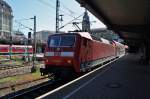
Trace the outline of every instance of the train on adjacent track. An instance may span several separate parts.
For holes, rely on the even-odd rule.
[[[41,74],[43,75],[52,73],[56,75],[56,76],[63,77],[67,75],[76,74],[80,74],[90,70],[103,63],[114,59],[121,56],[125,54],[125,46],[122,44],[118,42],[114,41],[109,41],[105,39],[101,38],[98,40],[93,39],[93,37],[87,32],[77,32],[75,33],[67,33],[50,35],[48,38],[47,44],[45,48],[44,56],[45,68],[42,68],[41,70]]]
[[[0,44],[0,55],[9,55],[11,51],[11,54],[23,54],[27,52],[28,53],[33,53],[33,47],[32,46],[22,45],[13,45],[9,46],[11,45],[6,45]]]

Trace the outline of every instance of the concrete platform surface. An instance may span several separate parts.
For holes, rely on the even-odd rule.
[[[146,65],[143,65],[140,61],[138,55],[134,55],[132,54],[130,55],[126,55],[115,62],[111,64],[106,66],[102,69],[99,70],[85,78],[80,80],[61,89],[54,92],[48,93],[44,96],[44,99],[150,99],[150,66]]]

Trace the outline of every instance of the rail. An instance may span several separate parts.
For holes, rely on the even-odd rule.
[[[98,70],[113,62],[119,58],[113,58],[115,59],[112,59],[104,63],[99,67],[96,68],[90,72],[87,73],[82,75],[81,76],[77,78],[73,78],[66,80],[67,79],[63,80],[64,79],[51,80],[47,82],[41,84],[30,88],[31,89],[26,89],[21,92],[15,93],[11,93],[13,94],[4,97],[4,98],[15,99],[20,99],[24,98],[22,99],[26,98],[33,99],[42,95],[48,92],[54,92],[60,89],[61,88],[59,87],[64,88],[60,86],[64,86],[64,87],[68,85],[69,82],[69,84],[75,82],[73,81],[77,81],[83,78],[84,77],[85,77]],[[118,57],[120,58],[121,57],[123,56]]]
[[[63,81],[59,79],[55,80],[57,79],[53,80],[50,80],[46,82],[40,84],[27,89],[22,90],[11,94],[7,95],[1,98],[5,98],[8,99],[6,98],[13,99],[25,99],[23,98],[27,99],[25,98],[29,99],[27,98],[31,99],[35,99],[34,98],[39,96],[45,93],[58,87],[64,84],[65,83],[67,82],[65,81]]]
[[[32,66],[30,64],[26,65],[28,64],[16,65],[4,64],[0,64],[0,70],[4,70],[17,68],[23,67]]]

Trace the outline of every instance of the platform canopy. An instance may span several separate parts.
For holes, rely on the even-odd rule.
[[[82,7],[84,7],[89,10],[92,14],[102,21],[108,28],[113,30],[117,33],[130,44],[138,45],[136,44],[140,42],[141,42],[148,37],[149,37],[150,33],[149,34],[150,28],[150,0],[75,0],[80,3]]]

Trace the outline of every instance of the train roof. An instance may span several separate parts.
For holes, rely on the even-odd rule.
[[[33,47],[30,45],[11,45],[14,47]]]
[[[90,34],[91,33],[85,32],[77,32],[77,34],[78,34],[82,37],[84,37],[92,40],[92,38]]]
[[[17,47],[24,48],[25,47],[32,48],[32,46],[30,45],[12,45],[12,47]],[[11,45],[8,45],[0,44],[0,47],[9,47]]]
[[[121,43],[114,40],[112,41],[117,45],[121,46],[125,46],[125,45]]]
[[[80,35],[80,36],[88,39],[102,42],[108,44],[110,44],[109,40],[103,38],[99,38],[95,37],[88,32],[70,32],[68,33],[59,33],[50,35],[50,36],[57,35],[71,35],[69,34],[74,35],[75,34],[76,35]]]
[[[75,34],[82,36],[80,37],[84,37],[92,40],[92,38],[90,34],[91,33],[85,32],[70,32],[68,33],[59,33],[50,35],[50,36],[57,35],[68,35],[72,34],[75,35],[73,34],[77,35]]]
[[[0,47],[8,47],[10,45],[4,45],[0,44]]]
[[[101,37],[101,38],[96,37],[91,34],[88,32],[70,32],[68,33],[59,33],[50,35],[50,36],[55,35],[71,35],[69,34],[73,35],[71,34],[80,35],[82,37],[92,40],[98,41],[108,44],[110,44],[110,41]],[[116,43],[116,42],[115,41],[115,43]]]
[[[100,38],[101,40],[101,42],[108,44],[110,44],[110,41],[106,39],[102,38]]]

